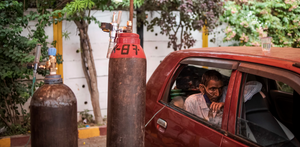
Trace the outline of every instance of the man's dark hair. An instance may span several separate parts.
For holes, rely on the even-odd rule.
[[[218,71],[214,70],[209,70],[207,71],[202,75],[201,84],[204,84],[206,87],[208,83],[211,79],[212,80],[224,82],[222,80],[222,76]]]

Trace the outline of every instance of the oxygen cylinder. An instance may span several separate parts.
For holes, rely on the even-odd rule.
[[[116,45],[111,53],[109,62],[108,101],[107,143],[108,147],[144,147],[144,141],[145,117],[144,119],[145,111],[146,85],[146,58],[143,50],[140,43],[139,35],[134,33],[120,33],[118,36]]]
[[[56,75],[55,69],[51,69],[50,75],[47,75],[44,80],[44,85],[39,88],[34,94],[31,100],[30,106],[31,132],[31,147],[77,147],[78,145],[77,115],[77,101],[75,96],[71,89],[67,86],[63,84],[62,80],[61,75]],[[53,51],[49,51],[49,55],[53,57],[49,61],[49,67],[55,68],[55,53]]]

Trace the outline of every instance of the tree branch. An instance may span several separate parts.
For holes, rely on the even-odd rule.
[[[6,125],[10,128],[11,128],[11,123],[6,121],[0,114],[0,117]]]
[[[57,5],[55,9],[61,9],[64,5],[65,4],[72,1],[73,0],[65,0],[62,2],[58,5]]]
[[[92,61],[94,62],[91,62],[94,69],[95,69],[97,68],[95,66],[93,54],[92,52],[92,49],[90,41],[89,36],[87,33],[88,29],[86,29],[86,37],[85,35],[86,39],[86,40],[88,44],[89,48],[89,53],[91,61]],[[94,70],[94,73],[97,78],[97,75],[96,70]]]
[[[12,123],[13,121],[12,117],[13,115],[9,106],[6,99],[5,101],[4,99],[5,104],[7,108],[8,118],[9,118]],[[7,83],[6,85],[6,81],[7,80],[3,79],[4,83],[4,84],[8,89]],[[9,96],[8,95],[8,97],[9,97]]]
[[[183,45],[182,41],[183,43],[183,37],[182,39],[184,30],[182,29],[184,29],[182,24],[181,27],[181,34],[180,38],[181,40],[180,41],[181,45],[179,49],[180,51]],[[181,24],[181,22],[179,23]]]
[[[84,73],[85,76],[87,81],[89,91],[91,94],[91,85],[90,78],[88,74],[85,60],[85,54],[83,50],[81,53],[81,60],[82,66]],[[82,48],[82,43],[80,42],[81,45],[80,45]]]
[[[13,115],[10,108],[9,107],[6,100],[4,100],[6,106],[8,111],[7,110],[8,114],[8,118],[9,118],[11,122],[13,122],[12,115]]]

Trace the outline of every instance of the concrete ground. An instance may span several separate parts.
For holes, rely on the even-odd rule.
[[[106,147],[106,136],[97,136],[99,137],[95,137],[84,139],[79,139],[78,142],[78,147]],[[23,146],[11,146],[14,147],[25,147]],[[32,147],[29,145],[25,146],[28,147]]]
[[[78,147],[106,147],[106,136],[97,136],[99,137],[95,137],[84,139],[79,139],[78,142]]]

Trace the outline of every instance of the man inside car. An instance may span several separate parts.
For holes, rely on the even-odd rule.
[[[196,115],[197,116],[206,120],[213,124],[214,124],[220,127],[221,125],[223,112],[222,109],[223,109],[228,87],[223,85],[223,80],[222,76],[218,71],[214,70],[207,70],[202,76],[199,86],[201,93],[194,94],[190,96],[186,99],[185,104],[184,103],[186,110],[187,111]],[[244,93],[244,102],[245,102],[251,99],[253,95],[260,91],[262,87],[262,84],[256,81],[250,81],[245,84]]]
[[[221,116],[220,111],[224,105],[225,99],[225,95],[223,96],[222,97],[224,85],[223,84],[222,76],[218,71],[214,70],[207,70],[202,76],[201,83],[199,84],[199,88],[201,92],[201,93],[191,95],[186,99],[185,104],[186,111],[187,111],[196,115],[199,117],[204,119],[208,121],[212,121],[216,117],[217,111]],[[221,119],[223,118],[221,118],[217,120],[214,120],[214,124],[219,125],[221,124]]]

